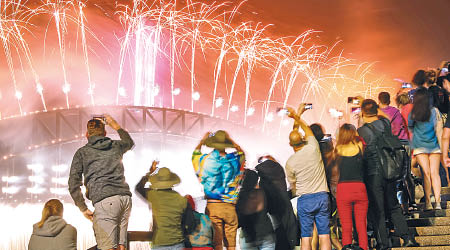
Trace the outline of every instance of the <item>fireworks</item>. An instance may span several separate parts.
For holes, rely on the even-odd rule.
[[[235,24],[232,19],[239,15],[239,8],[245,1],[233,7],[230,3],[210,4],[188,1],[185,6],[177,6],[176,2],[163,3],[135,0],[129,5],[112,6],[116,10],[108,15],[121,23],[122,31],[114,32],[115,41],[107,40],[94,32],[96,23],[89,22],[88,10],[100,7],[81,0],[43,0],[36,6],[23,1],[0,0],[0,37],[13,91],[21,115],[26,114],[22,104],[32,93],[22,91],[24,84],[17,78],[19,62],[24,75],[26,74],[21,61],[25,62],[34,81],[34,88],[42,103],[42,111],[48,109],[45,97],[53,99],[64,97],[66,109],[77,104],[126,104],[155,106],[158,99],[161,107],[165,105],[164,97],[171,108],[188,108],[192,111],[200,111],[201,107],[207,106],[212,117],[222,105],[226,106],[225,118],[229,119],[234,106],[240,107],[238,117],[245,126],[251,117],[252,122],[256,113],[260,112],[259,122],[263,131],[267,128],[267,123],[275,120],[273,102],[282,107],[295,106],[300,102],[321,102],[333,99],[333,106],[342,107],[345,103],[345,97],[357,95],[371,96],[382,89],[381,79],[372,80],[370,63],[359,64],[346,57],[336,48],[338,43],[331,46],[315,44],[313,38],[317,31],[309,30],[296,37],[273,38],[269,32],[270,24],[247,22]],[[33,34],[35,29],[43,24],[35,21],[42,17],[48,20],[44,41],[44,54],[51,50],[59,53],[59,60],[52,69],[55,75],[62,75],[59,91],[47,92],[48,84],[40,80],[42,72],[36,69],[37,62],[32,56],[41,52],[30,46],[25,34]],[[109,101],[98,100],[98,76],[94,73],[93,65],[106,71],[116,79],[117,85],[108,83],[107,88],[111,89]],[[76,57],[85,64],[82,74],[88,79],[83,82],[71,78],[70,62],[75,60],[71,57]],[[317,118],[321,119],[330,106],[320,103]],[[48,48],[46,41],[52,36],[57,42],[57,48]],[[261,84],[261,76],[268,73],[271,77]],[[73,92],[84,88],[83,96],[79,97]],[[205,87],[207,83],[204,78],[211,79],[213,87]],[[180,96],[188,96],[189,102],[181,101]],[[71,96],[77,97],[82,103],[76,103]],[[101,59],[102,65],[92,62]],[[73,51],[73,47],[82,49]],[[78,39],[71,39],[75,34]],[[213,68],[205,67],[213,64]]]

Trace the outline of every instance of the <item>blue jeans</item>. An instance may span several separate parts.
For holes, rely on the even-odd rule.
[[[154,250],[183,250],[185,246],[184,243],[180,243],[178,244],[166,246],[152,246],[151,249]]]
[[[330,234],[330,221],[329,200],[329,196],[327,192],[317,192],[319,193],[307,194],[302,195],[298,198],[297,207],[297,216],[298,216],[301,228],[301,237],[312,237],[314,222],[315,222],[319,235],[323,235]]]
[[[275,236],[274,234],[270,234],[263,237],[252,242],[247,242],[241,230],[240,235],[240,248],[243,250],[274,250],[275,248]]]

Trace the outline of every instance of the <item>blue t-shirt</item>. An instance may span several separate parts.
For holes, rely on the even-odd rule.
[[[436,116],[436,109],[431,109],[431,114],[429,120],[425,122],[421,122],[412,120],[412,114],[410,113],[408,117],[408,125],[409,129],[413,132],[412,147],[413,149],[420,148],[424,148],[432,150],[438,148],[439,148],[438,140],[435,132]]]

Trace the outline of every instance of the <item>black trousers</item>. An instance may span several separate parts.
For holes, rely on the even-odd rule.
[[[396,234],[401,236],[404,240],[408,240],[409,238],[408,226],[404,217],[396,196],[396,182],[388,182],[379,174],[367,176],[366,181],[366,185],[369,202],[369,209],[368,214],[374,228],[377,241],[377,249],[382,249],[390,246],[386,226],[386,217],[393,223],[396,231]]]

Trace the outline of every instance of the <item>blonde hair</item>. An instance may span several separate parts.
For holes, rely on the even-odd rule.
[[[61,215],[63,211],[63,204],[57,199],[51,199],[45,203],[42,213],[42,217],[39,223],[37,224],[39,228],[41,228],[45,222],[50,216]]]
[[[343,124],[339,129],[336,147],[337,149],[337,146],[344,145],[357,142],[357,132],[355,126],[351,124],[345,123],[347,124]]]

